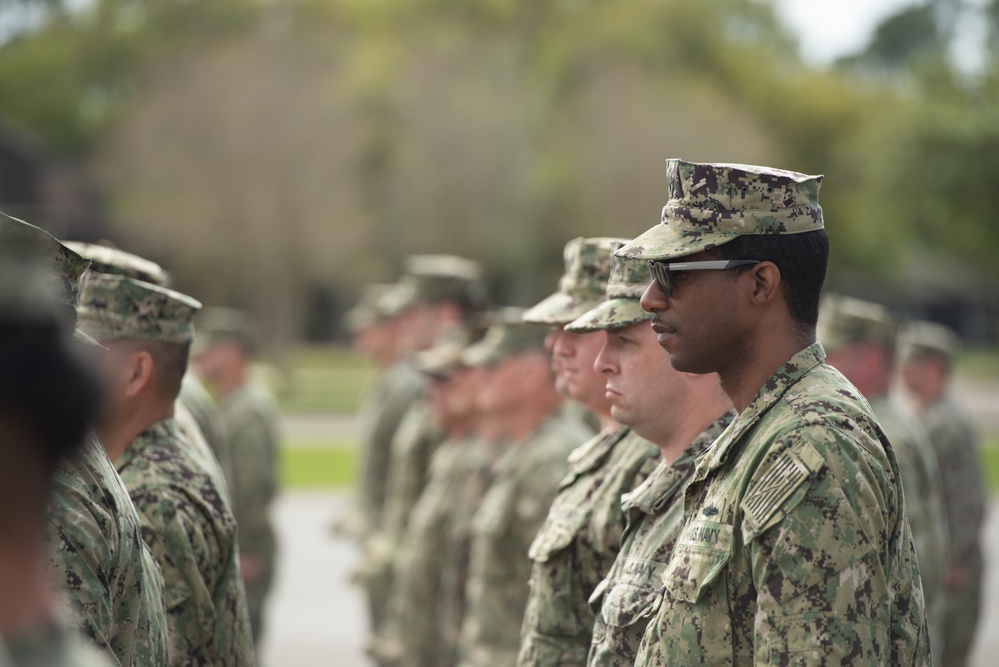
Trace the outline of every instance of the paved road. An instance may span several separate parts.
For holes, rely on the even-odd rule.
[[[344,508],[347,496],[342,493],[317,492],[313,493],[295,492],[286,494],[278,501],[275,514],[282,546],[282,557],[273,600],[268,615],[268,633],[263,648],[262,667],[372,667],[363,655],[363,646],[367,636],[367,620],[363,600],[357,591],[345,581],[358,556],[351,544],[329,536],[327,528],[332,517]],[[985,607],[972,667],[994,667],[999,655],[999,573],[994,566],[986,579]],[[987,562],[999,565],[999,498],[992,504],[985,531]]]

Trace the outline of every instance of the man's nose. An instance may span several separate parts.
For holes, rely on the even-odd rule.
[[[640,304],[644,311],[653,313],[664,310],[668,308],[668,299],[666,298],[656,282],[652,280],[640,298]]]

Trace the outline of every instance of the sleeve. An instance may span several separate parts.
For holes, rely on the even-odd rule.
[[[756,665],[808,665],[875,664],[909,664],[926,663],[925,625],[917,571],[904,569],[913,565],[911,539],[904,513],[899,511],[888,458],[875,457],[847,434],[805,427],[785,440],[786,448],[752,484],[743,501],[743,534],[750,559],[757,603],[754,625],[754,654]],[[908,647],[918,647],[916,655],[897,655]]]
[[[276,494],[277,484],[277,448],[275,430],[262,415],[244,415],[244,418],[231,423],[229,436],[233,454],[234,495],[236,499],[234,513],[238,525],[239,545],[242,553],[257,554],[266,547],[260,543],[269,533],[268,507]]]
[[[214,564],[219,559],[220,547],[211,530],[206,530],[204,518],[192,504],[171,495],[162,494],[153,488],[134,495],[140,515],[143,538],[162,573],[164,601],[173,660],[183,662],[187,659],[207,660],[207,664],[221,663],[223,656],[215,655],[215,637],[218,631],[213,592],[218,582],[210,580],[210,573],[218,569]]]

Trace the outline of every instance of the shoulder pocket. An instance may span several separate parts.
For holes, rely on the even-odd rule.
[[[742,526],[745,543],[749,544],[756,537],[778,523],[791,512],[807,494],[810,482],[826,463],[810,444],[806,444],[800,448],[784,452],[750,488],[741,504],[744,519]]]
[[[572,525],[562,522],[549,522],[544,525],[531,545],[528,554],[532,561],[540,563],[547,562],[551,556],[567,548],[572,542],[577,532]]]
[[[733,543],[733,526],[725,523],[702,520],[696,520],[684,527],[674,551],[668,567],[662,576],[662,583],[671,599],[692,603],[697,602],[726,568],[731,558],[731,551]]]

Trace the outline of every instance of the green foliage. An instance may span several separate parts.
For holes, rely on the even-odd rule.
[[[351,485],[355,476],[356,447],[346,443],[299,443],[291,442],[281,452],[282,474],[282,482],[285,488],[295,489],[312,488],[341,488]]]

